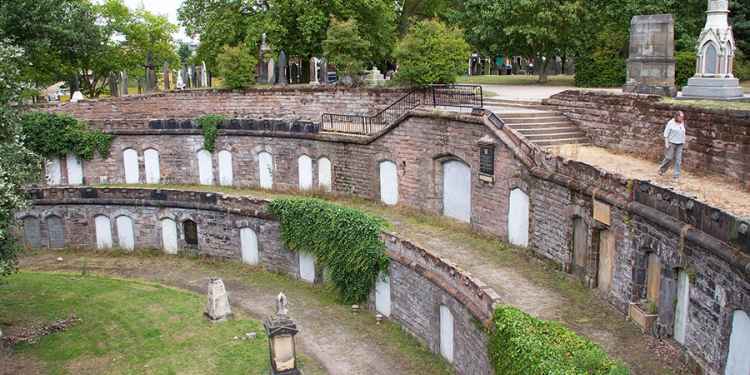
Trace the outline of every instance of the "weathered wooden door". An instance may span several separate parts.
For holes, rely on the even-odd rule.
[[[135,242],[134,233],[133,222],[131,218],[127,216],[120,216],[116,218],[116,225],[118,236],[118,246],[123,249],[130,251],[134,249]]]
[[[318,161],[318,180],[319,188],[324,191],[328,192],[332,191],[332,168],[331,161],[326,158],[320,158]]]
[[[312,160],[308,155],[303,155],[298,158],[298,182],[300,190],[308,190],[312,189],[313,185],[313,169]]]
[[[111,222],[108,216],[99,215],[95,217],[95,227],[97,247],[99,249],[108,249],[112,248],[112,243]]]
[[[48,230],[49,242],[49,246],[53,249],[57,249],[65,247],[64,228],[63,220],[57,216],[49,216],[46,220]]]
[[[647,300],[658,307],[660,302],[661,280],[661,263],[657,254],[651,253],[648,258],[647,271]]]
[[[133,149],[127,149],[123,151],[123,159],[125,178],[125,184],[139,184],[139,176],[138,153]]]
[[[30,248],[39,248],[41,244],[41,239],[40,220],[37,218],[32,216],[28,216],[22,219],[23,224],[24,234],[24,245]]]
[[[463,222],[469,223],[471,220],[471,169],[465,163],[454,160],[443,163],[443,214],[447,216]]]
[[[684,346],[687,333],[688,322],[689,316],[688,311],[689,305],[690,283],[688,273],[682,270],[678,273],[677,296],[677,301],[675,311],[674,339]]]
[[[379,166],[380,172],[380,185],[381,201],[388,205],[396,205],[399,199],[398,178],[397,165],[391,161],[382,161]]]
[[[529,239],[529,198],[527,194],[520,189],[515,189],[511,191],[510,197],[508,217],[508,234],[509,242],[513,245],[523,247],[528,247]]]
[[[730,346],[725,375],[746,375],[750,374],[750,318],[745,311],[738,310],[733,313],[732,332],[730,338]]]
[[[69,185],[83,185],[83,168],[81,160],[77,156],[73,154],[68,154],[66,157],[67,172],[68,182]]]
[[[452,363],[454,356],[454,319],[451,312],[447,306],[441,305],[440,308],[440,353],[448,362]]]
[[[240,230],[241,244],[241,253],[242,261],[247,264],[254,265],[258,265],[259,263],[258,241],[256,232],[250,228],[243,228]]]
[[[573,220],[573,273],[578,276],[581,277],[585,276],[587,261],[589,257],[588,240],[588,229],[586,224],[583,219],[578,217]]]
[[[376,311],[381,314],[389,318],[391,314],[391,305],[390,282],[390,277],[386,274],[381,274],[378,278],[376,284],[376,292],[375,290],[376,298]]]
[[[607,294],[611,289],[613,275],[615,252],[615,235],[610,231],[606,230],[600,232],[599,251],[598,274],[598,289]]]
[[[177,231],[177,227],[175,221],[169,218],[161,219],[162,237],[162,244],[164,252],[168,254],[177,254],[178,250]]]

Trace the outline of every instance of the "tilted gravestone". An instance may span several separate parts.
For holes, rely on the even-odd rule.
[[[674,35],[674,21],[671,13],[661,15],[643,15],[633,17],[631,21],[630,42],[630,54],[627,64],[627,81],[622,91],[644,94],[651,94],[674,97],[677,93],[675,82]]]
[[[209,278],[208,289],[207,295],[208,299],[205,314],[211,321],[223,321],[230,317],[232,314],[228,296],[223,281],[217,278]]]

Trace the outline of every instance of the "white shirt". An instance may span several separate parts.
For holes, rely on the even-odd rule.
[[[686,136],[686,130],[684,121],[680,124],[673,119],[668,122],[664,132],[664,137],[669,143],[674,144],[684,144]]]

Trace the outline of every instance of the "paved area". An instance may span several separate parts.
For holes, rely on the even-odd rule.
[[[623,92],[620,88],[594,89],[583,89],[572,86],[548,86],[514,85],[482,85],[483,90],[494,94],[493,99],[518,100],[540,100],[548,98],[553,95],[568,90],[586,90],[617,93]]]
[[[658,163],[642,159],[630,155],[615,153],[605,148],[589,146],[564,146],[550,149],[552,153],[571,159],[576,160],[616,173],[629,177],[652,182],[657,185],[677,191],[713,206],[742,217],[750,217],[750,190],[744,188],[737,183],[715,175],[697,175],[693,173],[683,171],[682,176],[679,180],[672,179],[672,169],[664,176],[658,176]]]

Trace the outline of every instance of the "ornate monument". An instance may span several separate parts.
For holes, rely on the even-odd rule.
[[[632,17],[631,24],[629,58],[627,62],[627,73],[628,79],[622,91],[644,94],[651,94],[675,97],[677,93],[675,82],[674,35],[674,21],[671,13],[662,15],[646,15]]]
[[[732,30],[728,23],[729,5],[729,0],[708,0],[707,22],[698,40],[697,49],[696,75],[688,80],[688,85],[683,90],[683,97],[690,98],[734,99],[743,97],[743,92],[739,84],[739,80],[733,76],[733,64],[736,48]]]

